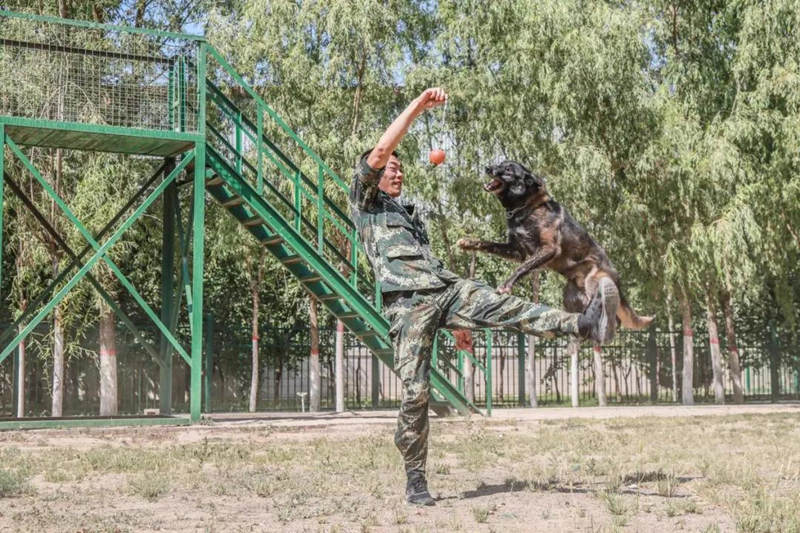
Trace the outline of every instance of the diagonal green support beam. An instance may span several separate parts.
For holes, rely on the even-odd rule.
[[[86,274],[104,255],[109,248],[115,244],[130,227],[134,224],[156,199],[160,197],[164,190],[175,178],[179,173],[174,171],[157,186],[131,216],[126,220],[121,225],[103,245],[99,247],[87,262],[53,298],[49,304],[39,312],[28,324],[0,353],[0,363],[4,360],[21,342],[49,313]]]
[[[56,243],[71,259],[71,265],[64,270],[69,271],[76,266],[81,266],[81,261],[71,248],[41,213],[10,176],[5,175],[5,179],[12,190],[37,220],[53,238]],[[95,289],[140,343],[157,364],[162,364],[153,347],[148,343],[146,338],[114,300],[91,273],[87,273],[86,277]]]
[[[0,346],[4,343],[13,332],[31,316],[44,302],[67,277],[67,276],[72,269],[78,267],[80,262],[93,248],[88,244],[77,257],[78,261],[72,260],[68,265],[36,298],[33,302],[28,305],[26,309],[0,336]],[[97,234],[94,238],[98,241],[103,238],[111,229],[124,215],[146,192],[163,172],[165,168],[163,163],[153,174],[112,218]]]
[[[91,234],[72,212],[63,200],[42,176],[32,163],[11,138],[7,137],[8,144],[16,156],[31,173],[51,198],[94,249],[98,250],[100,246]],[[159,329],[172,344],[187,363],[191,365],[189,357],[184,349],[130,282],[110,257],[104,255],[102,258],[122,284]],[[180,174],[194,157],[194,153],[190,153],[172,172],[175,176]],[[49,304],[46,308],[48,312],[53,306]]]

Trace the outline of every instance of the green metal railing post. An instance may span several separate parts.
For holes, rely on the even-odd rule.
[[[193,192],[193,253],[192,276],[192,311],[190,319],[193,326],[191,336],[191,371],[190,416],[192,422],[199,421],[201,414],[201,391],[203,340],[203,295],[205,216],[206,128],[206,44],[201,42],[198,47],[197,68],[198,113],[198,132],[203,140],[195,144],[195,158]]]
[[[239,174],[243,173],[242,172],[243,166],[243,156],[242,151],[243,147],[242,142],[242,114],[240,110],[237,114],[237,119],[235,123],[235,140],[236,162],[236,169]]]
[[[526,357],[525,342],[526,339],[524,334],[518,332],[517,337],[517,346],[518,368],[518,401],[520,406],[526,405],[525,374],[525,361]]]
[[[175,129],[175,79],[174,81],[175,73],[175,64],[174,62],[170,64],[168,72],[167,108],[168,110],[168,126],[171,131]]]
[[[486,343],[486,355],[485,378],[486,404],[487,416],[491,416],[492,410],[492,397],[493,393],[492,380],[492,356],[493,334],[490,329],[485,329]]]
[[[293,199],[295,228],[298,233],[301,232],[302,224],[302,220],[301,209],[302,205],[301,190],[301,180],[300,171],[298,170],[294,175]]]
[[[257,138],[256,142],[257,152],[257,183],[256,190],[260,196],[263,192],[263,124],[263,111],[260,105],[257,108]]]
[[[187,108],[186,93],[186,77],[185,58],[181,56],[177,60],[178,72],[178,81],[177,85],[178,89],[178,96],[177,100],[178,108],[179,131],[183,132],[186,131],[186,112]],[[198,111],[198,121],[200,119]],[[203,83],[203,87],[205,87],[205,83]]]
[[[318,249],[321,254],[324,252],[324,171],[321,165],[318,165],[317,203],[317,231]]]
[[[172,325],[174,291],[174,256],[175,226],[177,195],[177,186],[173,181],[166,189],[162,199],[163,208],[162,243],[161,300],[162,298],[161,319],[170,329]],[[162,415],[171,415],[172,397],[172,377],[173,361],[171,347],[166,335],[161,334],[160,355],[162,363],[160,367],[159,391],[160,411]],[[175,158],[169,158],[165,164],[164,170],[166,176],[175,168]]]
[[[204,409],[205,413],[212,413],[212,389],[213,367],[214,351],[213,346],[214,324],[214,316],[210,313],[206,315],[206,322],[205,333],[206,337],[205,344],[204,386],[203,384]]]

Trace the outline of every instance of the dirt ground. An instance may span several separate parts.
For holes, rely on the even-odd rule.
[[[496,410],[492,418],[432,418],[429,481],[438,506],[421,509],[409,507],[403,501],[404,478],[400,459],[392,440],[396,413],[390,411],[308,414],[221,415],[196,426],[0,432],[0,531],[649,531],[693,531],[800,532],[800,404],[735,406],[570,408]]]

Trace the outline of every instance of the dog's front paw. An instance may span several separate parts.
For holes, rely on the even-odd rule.
[[[499,294],[510,294],[512,290],[511,286],[506,285],[502,285],[498,287],[497,286],[496,292]]]
[[[465,250],[478,250],[480,242],[478,239],[468,238],[462,238],[458,240],[456,244],[460,249]]]

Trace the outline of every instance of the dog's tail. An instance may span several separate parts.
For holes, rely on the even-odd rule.
[[[620,304],[617,310],[617,315],[623,327],[634,330],[641,330],[647,328],[654,321],[654,316],[639,316],[629,305],[625,297],[620,293]]]

